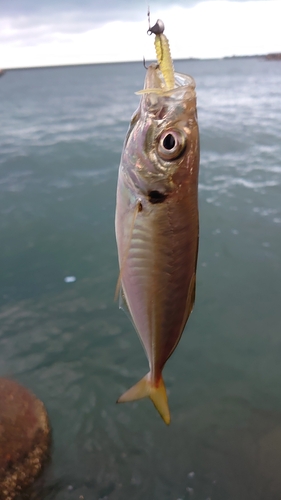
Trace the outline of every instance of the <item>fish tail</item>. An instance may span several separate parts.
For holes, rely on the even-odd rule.
[[[167,395],[165,386],[162,375],[157,384],[152,384],[151,380],[151,376],[150,371],[148,374],[122,395],[120,397],[117,401],[117,403],[120,403],[132,401],[148,397],[151,399],[155,407],[159,413],[166,424],[169,425],[170,423],[170,413],[168,403]]]

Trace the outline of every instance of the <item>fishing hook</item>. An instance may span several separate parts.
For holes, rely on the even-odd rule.
[[[146,61],[144,55],[143,57],[143,65],[146,70],[148,69],[148,66],[146,66]]]

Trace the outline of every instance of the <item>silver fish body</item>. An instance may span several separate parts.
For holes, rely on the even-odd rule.
[[[195,83],[191,77],[175,73],[176,88],[171,91],[163,91],[160,73],[156,65],[148,67],[144,90],[139,107],[134,115],[125,141],[119,169],[115,223],[122,292],[136,329],[140,337],[149,362],[150,371],[144,378],[119,398],[119,403],[149,396],[167,424],[171,421],[162,374],[163,367],[177,345],[193,306],[195,295],[195,280],[198,246],[198,195],[199,139],[196,106]]]

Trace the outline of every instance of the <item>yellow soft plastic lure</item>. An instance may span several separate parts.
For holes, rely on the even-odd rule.
[[[150,27],[149,25],[148,34],[155,34],[155,39],[154,43],[155,47],[158,66],[162,74],[164,80],[165,86],[161,89],[144,89],[140,91],[136,92],[136,94],[140,94],[151,93],[153,92],[158,94],[167,91],[169,91],[175,88],[175,82],[173,61],[171,55],[170,51],[169,42],[167,38],[164,34],[164,29],[165,29],[163,21],[162,22],[159,18],[153,27]],[[149,22],[150,24],[150,13],[148,13]]]
[[[164,24],[161,20],[157,20],[156,24],[151,28],[149,28],[149,32],[155,33],[155,41],[154,41],[157,59],[159,67],[164,79],[165,83],[165,90],[171,90],[175,87],[174,68],[172,59],[170,51],[169,42],[167,38],[164,34]]]

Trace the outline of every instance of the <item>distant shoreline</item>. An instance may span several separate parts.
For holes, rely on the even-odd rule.
[[[227,56],[222,59],[238,59],[253,58],[257,58],[265,60],[281,60],[281,53],[271,53],[263,55],[245,56]]]
[[[103,62],[79,63],[55,65],[48,65],[23,67],[7,68],[0,69],[0,76],[4,75],[5,71],[25,70],[44,69],[56,68],[75,67],[96,66],[100,65],[121,64],[142,63],[142,61],[136,60],[134,61],[123,61]],[[221,60],[244,59],[260,59],[270,61],[281,61],[281,53],[271,53],[267,54],[252,55],[236,56],[227,56],[220,58],[194,58],[196,57],[174,59],[174,61],[208,61]],[[154,61],[146,61],[146,63],[150,63]]]
[[[266,60],[280,60],[281,62],[281,53],[273,53],[271,54],[267,54],[265,57]]]

